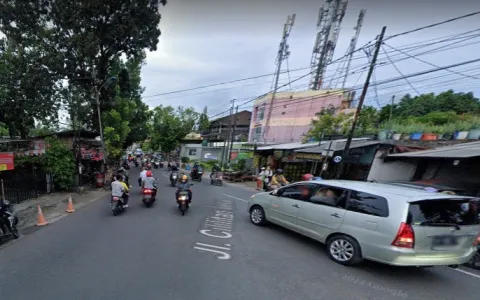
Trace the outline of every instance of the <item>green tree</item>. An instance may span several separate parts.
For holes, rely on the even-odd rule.
[[[407,94],[400,100],[398,104],[394,104],[393,108],[392,119],[400,120],[410,117],[420,117],[425,116],[433,112],[452,112],[458,115],[469,113],[475,114],[480,113],[480,100],[473,95],[473,93],[455,93],[452,89],[438,94],[430,93],[413,97]],[[388,121],[391,106],[388,105],[381,108],[379,120],[381,122]]]
[[[201,132],[205,131],[209,129],[210,123],[208,117],[207,111],[207,107],[205,106],[202,113],[200,114],[198,122],[198,128],[200,132]]]
[[[72,187],[74,183],[75,177],[75,161],[73,153],[67,146],[55,137],[50,137],[45,139],[45,141],[48,146],[44,157],[45,171],[53,175],[54,183],[56,188],[60,190],[66,190]]]
[[[311,122],[311,126],[305,137],[306,141],[311,138],[320,139],[324,135],[347,134],[351,127],[353,117],[352,113],[348,114],[342,113],[335,115],[331,111],[323,110],[315,115],[317,115],[317,119],[313,119]]]
[[[39,49],[32,47],[24,47],[11,40],[1,39],[0,42],[0,122],[4,123],[8,127],[10,136],[20,135],[24,138],[27,137],[31,129],[35,128],[35,121],[40,121],[43,123],[55,122],[58,118],[58,110],[60,109],[61,99],[58,94],[60,89],[58,80],[61,78],[48,68],[48,57]]]
[[[187,108],[179,107],[175,110],[172,106],[158,106],[153,109],[152,133],[151,142],[152,148],[156,149],[160,148],[163,152],[168,153],[177,148],[186,135],[190,133],[194,130],[198,117],[198,113],[195,112],[193,108]]]
[[[379,119],[379,112],[375,107],[369,106],[363,106],[361,112],[360,112],[355,131],[356,131],[356,134],[361,135],[367,134],[369,133],[373,133],[378,125]]]
[[[85,93],[91,93],[93,86],[100,87],[108,78],[112,65],[116,59],[124,55],[128,58],[141,56],[145,49],[152,51],[156,50],[160,34],[159,25],[161,17],[159,10],[160,6],[166,4],[166,0],[126,0],[120,1],[98,0],[81,0],[77,1],[63,0],[54,0],[50,1],[38,0],[27,1],[19,0],[4,0],[1,5],[0,14],[0,30],[9,40],[17,45],[19,49],[29,49],[33,47],[42,50],[48,58],[48,65],[42,72],[51,72],[69,79],[70,84],[82,87]],[[102,113],[108,114],[116,103],[110,100],[114,98],[114,94],[108,90],[102,88],[100,105]],[[96,108],[95,97],[86,97],[90,103],[90,127],[97,128]],[[95,65],[95,77],[93,70]]]

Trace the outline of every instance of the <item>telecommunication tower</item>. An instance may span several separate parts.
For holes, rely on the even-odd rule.
[[[353,29],[355,30],[355,34],[352,38],[350,42],[349,48],[347,50],[347,56],[348,58],[344,76],[342,84],[342,89],[345,87],[346,81],[348,77],[351,63],[353,56],[354,51],[356,50],[356,46],[363,22],[366,13],[366,9],[362,9],[359,14],[356,25]]]
[[[344,0],[327,0],[325,5],[320,8],[317,26],[317,35],[314,47],[311,61],[312,71],[312,77],[310,83],[310,89],[317,90],[321,88],[324,80],[324,75],[326,70],[326,66],[332,61],[333,56],[340,30],[341,23],[347,9],[348,1]]]
[[[270,125],[270,120],[273,108],[273,105],[278,87],[279,80],[282,64],[282,62],[288,58],[290,54],[289,47],[287,41],[295,21],[296,14],[292,14],[287,17],[287,20],[283,27],[282,38],[280,43],[278,52],[277,57],[275,61],[276,63],[276,68],[274,80],[274,87],[272,93],[268,111],[268,116],[267,116],[265,128],[262,135],[265,142],[267,141],[268,133]]]

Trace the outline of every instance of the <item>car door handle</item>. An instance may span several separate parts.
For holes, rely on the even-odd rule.
[[[337,218],[341,218],[341,217],[338,213],[334,213],[330,215]]]
[[[292,206],[298,208],[299,208],[301,207],[297,204],[293,204]]]

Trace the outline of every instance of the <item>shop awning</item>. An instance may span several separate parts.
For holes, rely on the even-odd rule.
[[[465,158],[480,157],[480,141],[478,142],[474,142],[464,143],[448,146],[440,147],[428,150],[419,151],[404,153],[400,153],[388,155],[388,158],[450,158],[454,159]]]
[[[265,146],[259,147],[257,149],[258,151],[267,150],[293,150],[297,149],[296,152],[302,152],[309,153],[311,152],[301,151],[302,149],[306,149],[319,147],[323,147],[323,145],[328,145],[330,141],[322,141],[319,143],[320,142],[299,143],[301,142],[296,143],[292,143],[280,144]],[[367,141],[371,139],[367,138],[355,138],[351,140],[354,141]],[[346,139],[337,139],[339,140],[334,140],[332,141],[333,143],[346,142]],[[313,152],[311,153],[315,153],[317,152]]]
[[[327,150],[330,148],[330,151],[337,152],[335,151],[340,151],[344,150],[346,144],[346,140],[335,140],[337,141],[332,141],[332,143],[331,148],[330,145],[330,141],[322,142],[322,145],[312,148],[295,150],[294,152],[309,153],[321,154],[322,152]],[[380,144],[384,144],[385,142],[380,141],[362,140],[351,141],[350,149],[376,145]]]
[[[303,143],[297,142],[299,143],[293,143],[279,144],[266,146],[258,147],[257,149],[258,151],[271,150],[291,150],[296,149],[313,147],[318,146],[318,142]]]

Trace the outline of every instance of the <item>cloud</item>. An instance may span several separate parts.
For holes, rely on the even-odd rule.
[[[274,72],[276,58],[282,30],[287,15],[297,13],[296,20],[288,42],[291,53],[288,61],[284,61],[281,69],[299,70],[281,74],[280,85],[308,73],[316,31],[317,15],[321,2],[310,0],[289,1],[285,0],[235,1],[212,1],[175,0],[162,9],[161,35],[158,51],[147,55],[147,64],[142,71],[142,83],[146,88],[144,95],[148,96]],[[346,53],[360,9],[365,8],[367,12],[357,46],[360,47],[375,39],[383,26],[387,25],[387,37],[392,35],[475,11],[474,2],[453,3],[445,1],[414,1],[372,1],[350,0],[337,44],[334,60]],[[228,111],[232,97],[240,100],[236,103],[242,103],[269,90],[271,86],[272,76],[199,90],[160,96],[146,97],[144,101],[151,106],[161,105],[190,106],[200,110],[206,105],[212,113]],[[400,76],[397,69],[405,75],[433,68],[432,66],[414,59],[399,59],[405,56],[391,49],[387,51],[395,63],[395,69],[382,50],[378,61],[385,64],[377,66],[367,97],[367,104],[387,104],[394,93],[398,99],[407,92],[415,94],[406,80],[375,86],[376,82]],[[389,46],[405,50],[405,46],[474,29],[480,18],[478,16],[394,38],[388,41]],[[444,77],[427,80],[423,77],[410,78],[409,83],[421,92],[439,91],[449,88],[460,90],[475,89],[476,81],[445,71],[429,74]],[[471,45],[432,52],[417,57],[440,66],[475,58],[480,49],[480,35]],[[354,55],[346,86],[361,86],[364,82],[368,60],[361,50]],[[343,78],[337,70],[342,64],[329,65],[325,80],[340,84]],[[291,83],[291,89],[307,89],[310,77]],[[474,75],[473,66],[455,69]],[[407,48],[408,52],[415,55],[423,49]],[[251,108],[247,105],[241,108]]]

